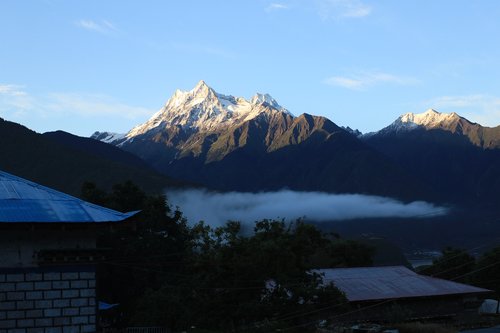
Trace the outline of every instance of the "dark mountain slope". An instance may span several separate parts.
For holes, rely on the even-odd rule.
[[[108,150],[101,147],[101,143],[95,142],[99,144],[98,153],[92,153],[91,140],[82,150],[74,145],[81,139],[68,134],[63,135],[68,142],[64,144],[59,144],[52,134],[45,136],[32,131],[21,125],[0,119],[0,153],[2,157],[0,161],[0,169],[5,171],[34,181],[74,195],[79,195],[83,181],[91,181],[103,188],[109,188],[114,184],[123,182],[127,180],[132,180],[149,192],[158,192],[172,183],[169,179],[149,169],[123,163],[129,159],[137,160],[133,157],[125,157],[126,153],[115,151],[116,154],[110,153],[109,157],[104,156]],[[131,164],[141,164],[137,161]],[[115,156],[122,156],[115,160]],[[118,148],[111,147],[114,151]]]
[[[500,190],[500,150],[494,149],[483,149],[471,142],[469,137],[456,132],[439,129],[429,129],[419,128],[411,131],[384,133],[378,134],[365,138],[365,142],[391,158],[403,168],[407,170],[418,179],[432,187],[443,197],[447,197],[451,201],[464,204],[487,205],[495,205],[500,204],[498,194]]]
[[[160,172],[175,178],[203,184],[215,189],[241,191],[260,191],[287,188],[299,190],[370,194],[390,196],[407,200],[419,199],[438,200],[431,187],[421,183],[413,176],[389,158],[326,118],[304,114],[296,117],[268,94],[256,94],[250,99],[217,93],[202,80],[191,91],[177,90],[161,109],[146,122],[134,127],[125,135],[115,135],[105,132],[96,132],[91,138],[104,140],[138,156]]]
[[[89,138],[77,136],[63,131],[57,131],[53,132],[47,132],[42,134],[42,136],[63,146],[76,150],[112,161],[135,167],[147,169],[151,167],[147,163],[133,154],[124,151],[114,146],[98,141]]]
[[[173,147],[167,145],[163,146],[157,142],[135,138],[131,144],[124,144],[123,148],[137,154],[154,165],[158,170],[175,178],[198,182],[219,190],[253,191],[274,190],[285,188],[300,190],[386,195],[408,200],[417,199],[437,199],[429,188],[422,186],[389,159],[325,118],[305,114],[296,118],[278,117],[279,121],[271,121],[266,117],[257,117],[221,133],[206,135],[204,142],[210,142],[203,146],[199,154],[186,154],[182,157],[174,158],[165,158],[173,155]],[[281,132],[277,133],[276,128],[280,128]]]

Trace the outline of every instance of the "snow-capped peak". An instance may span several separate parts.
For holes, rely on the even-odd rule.
[[[434,128],[438,128],[449,125],[454,121],[460,118],[460,116],[454,112],[450,113],[441,113],[433,109],[429,109],[422,113],[418,114],[412,113],[407,113],[402,115],[395,121],[390,125],[381,131],[395,131],[408,130],[417,128],[422,127],[429,129]]]
[[[103,132],[95,131],[91,136],[91,138],[100,141],[107,143],[117,142],[122,140],[125,139],[126,134],[117,133],[111,132]]]
[[[197,84],[189,93],[194,96],[198,96],[200,97],[204,96],[215,95],[216,94],[214,90],[205,83],[205,81],[201,80],[197,83]]]
[[[231,126],[256,117],[263,113],[274,112],[284,112],[289,113],[286,109],[282,107],[268,94],[257,94],[249,101],[241,97],[237,97],[217,93],[201,79],[192,90],[188,91],[176,90],[165,106],[156,113],[145,123],[134,128],[127,134],[127,138],[131,138],[154,129],[159,129],[169,126],[180,126],[186,128],[192,128],[197,130],[212,131],[222,127]]]
[[[250,102],[252,104],[261,104],[266,103],[275,108],[279,110],[286,110],[286,109],[279,105],[277,102],[271,95],[267,94],[257,93],[252,98]]]
[[[402,123],[409,123],[431,128],[438,126],[444,123],[448,123],[460,117],[455,113],[440,113],[433,109],[429,109],[422,114],[406,113],[400,117]]]

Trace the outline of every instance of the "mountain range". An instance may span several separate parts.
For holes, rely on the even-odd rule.
[[[440,113],[432,109],[420,114],[407,113],[401,116],[388,126],[376,132],[363,134],[348,127],[341,127],[326,118],[309,114],[294,115],[267,94],[257,94],[248,100],[218,93],[201,80],[192,91],[176,91],[163,107],[146,122],[135,127],[125,134],[97,132],[90,138],[83,138],[61,131],[39,134],[12,122],[0,120],[0,151],[4,157],[0,162],[1,169],[78,196],[83,181],[92,181],[105,188],[126,180],[132,180],[150,192],[158,192],[169,186],[181,186],[186,183],[203,185],[213,189],[228,191],[262,191],[286,188],[298,190],[371,194],[392,197],[406,201],[420,199],[466,207],[478,207],[495,210],[500,206],[500,127],[489,128],[469,121],[455,113]]]
[[[390,125],[375,133],[366,134],[360,137],[363,141],[390,158],[421,181],[432,186],[438,195],[450,202],[488,206],[497,206],[500,202],[497,194],[500,189],[500,134],[500,127],[489,128],[469,121],[455,113],[445,114],[430,109],[421,114],[404,114]]]
[[[467,140],[475,146],[487,149],[496,149],[500,147],[500,126],[492,128],[483,126],[472,122],[454,112],[448,114],[438,112],[432,109],[420,114],[408,113],[401,116],[390,125],[375,133],[369,133],[365,136],[379,135],[378,136],[400,133],[408,133],[415,130],[440,130],[460,136]]]
[[[298,190],[376,194],[408,199],[422,198],[431,196],[432,191],[414,180],[400,167],[383,154],[326,118],[307,114],[296,116],[280,105],[269,94],[257,94],[249,100],[242,98],[217,93],[201,80],[192,91],[176,91],[163,107],[146,122],[133,128],[126,135],[118,135],[106,132],[97,132],[91,137],[105,141],[140,157],[160,172],[174,178],[199,183],[218,190],[259,191],[286,188]]]
[[[405,201],[425,200],[452,208],[446,216],[423,219],[372,219],[324,226],[328,232],[333,228],[343,234],[355,237],[361,234],[378,235],[391,239],[404,248],[436,248],[451,244],[464,244],[464,234],[472,247],[482,242],[488,242],[500,232],[496,217],[500,211],[500,127],[488,128],[472,122],[454,113],[446,114],[431,109],[420,114],[406,113],[378,132],[364,134],[347,127],[341,127],[327,118],[308,114],[294,115],[267,94],[257,94],[248,100],[217,93],[202,80],[192,91],[176,91],[163,107],[147,121],[124,134],[97,132],[89,139],[61,131],[38,134],[19,124],[0,119],[0,154],[0,169],[74,195],[79,195],[83,182],[90,181],[107,190],[115,184],[131,180],[149,193],[162,193],[166,188],[202,185],[215,190],[256,192],[286,188],[298,190],[381,195]]]
[[[201,184],[216,190],[256,191],[285,189],[372,194],[395,197],[404,200],[426,199],[441,202],[478,204],[497,202],[494,192],[500,188],[500,127],[490,128],[471,122],[455,113],[447,114],[430,109],[421,114],[405,113],[391,124],[377,132],[364,134],[346,127],[339,126],[327,118],[306,113],[296,116],[267,94],[257,94],[248,99],[218,93],[201,80],[191,91],[177,90],[161,109],[146,122],[135,127],[125,134],[95,132],[91,138],[111,144],[139,157],[160,173],[173,178]]]

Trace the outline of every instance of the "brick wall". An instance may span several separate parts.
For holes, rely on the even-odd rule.
[[[58,271],[43,269],[36,269],[21,271],[0,271],[0,333],[80,333],[96,331],[96,305],[95,272],[85,267],[71,271],[66,268]]]

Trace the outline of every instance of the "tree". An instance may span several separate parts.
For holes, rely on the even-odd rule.
[[[475,266],[475,258],[469,254],[465,250],[448,247],[442,251],[442,255],[436,259],[433,260],[433,264],[427,268],[423,269],[420,273],[427,275],[434,276],[439,278],[463,282],[468,282],[468,274],[474,270]]]
[[[371,261],[371,249],[354,242],[332,237],[299,220],[292,223],[272,220],[264,220],[256,222],[253,235],[242,235],[240,222],[231,221],[220,227],[210,227],[202,222],[190,227],[179,210],[171,211],[164,196],[147,195],[131,182],[114,186],[111,193],[106,193],[88,184],[83,189],[89,198],[102,201],[110,207],[123,210],[141,209],[136,230],[118,228],[104,233],[99,239],[99,246],[110,248],[109,257],[100,267],[98,297],[112,303],[120,303],[128,325],[142,325],[165,326],[174,331],[181,331],[193,326],[219,331],[231,331],[266,332],[277,328],[300,325],[299,332],[307,331],[307,323],[324,315],[322,308],[328,309],[328,315],[346,309],[347,302],[343,294],[331,284],[323,284],[322,277],[310,269],[319,267],[346,266],[361,263],[365,265]]]
[[[199,327],[222,331],[246,330],[252,332],[267,331],[308,322],[322,314],[321,308],[329,308],[329,316],[336,311],[341,311],[346,308],[347,302],[343,294],[331,284],[323,285],[321,276],[311,271],[311,256],[336,241],[327,237],[313,226],[297,221],[292,224],[287,224],[283,221],[263,220],[255,223],[254,234],[249,236],[242,236],[239,222],[229,222],[221,227],[213,228],[201,222],[191,228],[191,248],[183,278],[173,291],[171,285],[165,285],[159,289],[159,295],[152,292],[144,295],[140,302],[139,310],[134,318],[136,324],[159,322],[181,325],[187,323]],[[182,306],[188,307],[189,311],[167,313],[150,309],[154,300],[154,309],[171,308],[178,298],[181,289]],[[174,330],[182,330],[186,327],[170,326]],[[308,331],[302,325],[298,331]],[[147,318],[148,322],[140,321]]]
[[[95,183],[89,182],[84,182],[82,186],[81,193],[83,199],[89,202],[99,205],[104,206],[109,205],[109,199],[106,192],[98,188],[97,187]]]
[[[474,272],[471,276],[471,282],[475,285],[488,289],[494,290],[498,298],[500,295],[500,246],[485,253],[477,260],[477,264]]]
[[[140,213],[135,216],[137,228],[121,228],[105,229],[98,237],[97,243],[99,248],[108,249],[106,260],[99,265],[98,284],[98,298],[111,303],[119,303],[124,314],[124,318],[131,318],[136,311],[138,300],[149,291],[158,289],[166,284],[177,283],[177,276],[172,275],[182,270],[189,243],[190,232],[182,213],[178,211],[171,212],[164,196],[160,195],[147,195],[132,182],[114,185],[111,193],[106,193],[91,183],[85,183],[82,188],[82,196],[87,200],[121,211],[140,210]]]

